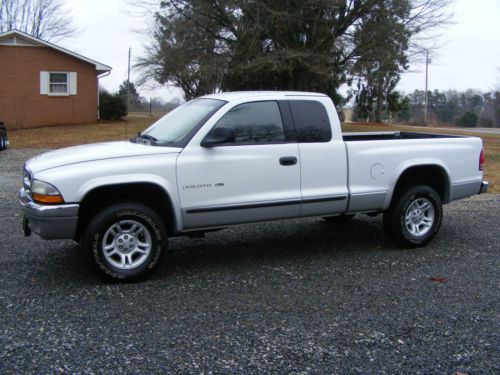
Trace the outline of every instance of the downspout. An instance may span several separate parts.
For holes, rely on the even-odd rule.
[[[97,75],[97,120],[100,120],[100,109],[99,92],[99,79],[107,76],[110,75],[111,71],[108,71],[101,75]]]

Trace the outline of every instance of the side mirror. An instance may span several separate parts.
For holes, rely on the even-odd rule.
[[[230,127],[217,127],[212,130],[203,140],[200,146],[208,148],[227,143],[235,142],[236,138],[236,132],[234,128]]]

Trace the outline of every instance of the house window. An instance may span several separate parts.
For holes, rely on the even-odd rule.
[[[68,86],[69,86],[68,73],[61,73],[49,72],[49,94],[54,95],[68,95],[69,91]]]
[[[59,96],[64,96],[77,95],[77,72],[58,72],[56,71],[52,72],[44,71],[40,71],[40,95]]]

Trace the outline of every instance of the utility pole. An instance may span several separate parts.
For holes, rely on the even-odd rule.
[[[127,83],[127,112],[129,111],[130,107],[130,71],[131,51],[131,47],[129,47],[128,56],[128,64]],[[126,130],[126,139],[128,136],[128,132],[127,121],[125,126]]]
[[[129,109],[130,103],[130,71],[131,53],[131,48],[129,48],[128,57],[128,66],[127,85],[127,109]]]
[[[429,52],[430,51],[426,50],[426,64],[425,83],[425,101],[424,116],[424,120],[425,124],[427,124],[428,118],[428,74],[429,56]]]

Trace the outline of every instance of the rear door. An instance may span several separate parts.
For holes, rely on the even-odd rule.
[[[286,218],[299,216],[301,207],[299,149],[297,143],[288,139],[290,124],[283,119],[279,105],[288,105],[272,100],[243,103],[232,107],[213,127],[233,127],[236,131],[236,141],[230,144],[209,148],[201,147],[198,140],[189,144],[178,157],[177,168],[178,186],[182,209],[185,229],[214,227],[238,223]]]

